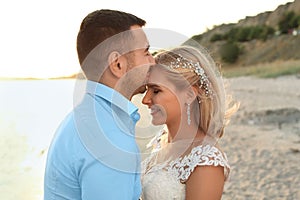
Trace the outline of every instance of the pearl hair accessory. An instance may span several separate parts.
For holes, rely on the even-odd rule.
[[[203,88],[205,91],[205,93],[206,97],[210,97],[212,96],[212,92],[209,87],[210,83],[207,76],[206,75],[204,69],[201,67],[199,62],[194,62],[183,57],[182,55],[178,54],[179,57],[177,57],[175,62],[171,62],[169,67],[172,69],[182,68],[185,69],[189,69],[200,77],[200,83],[199,88]]]

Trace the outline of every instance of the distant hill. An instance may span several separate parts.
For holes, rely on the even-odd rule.
[[[293,0],[295,1],[284,5],[280,5],[273,11],[267,11],[254,16],[248,16],[238,21],[238,23],[223,24],[216,26],[212,29],[198,35],[195,35],[189,40],[184,43],[192,45],[193,41],[195,41],[208,49],[208,50],[216,61],[216,62],[221,63],[223,67],[230,66],[232,67],[237,66],[249,66],[267,63],[275,63],[279,61],[298,60],[300,61],[300,26],[295,31],[299,32],[296,36],[290,33],[286,34],[278,33],[279,28],[278,24],[280,21],[287,13],[292,12],[300,16],[300,0]],[[227,42],[223,40],[211,42],[213,36],[220,34],[225,34],[236,28],[250,27],[254,27],[257,26],[267,26],[273,28],[276,32],[264,40],[256,39],[237,43],[241,50],[237,60],[233,63],[227,63],[223,61],[220,52],[221,47]],[[82,73],[78,73],[67,77],[63,77],[51,78],[54,79],[86,79]]]
[[[244,19],[241,19],[238,23],[224,24],[216,26],[213,29],[209,30],[202,34],[193,36],[190,40],[186,41],[185,44],[191,44],[191,39],[195,40],[208,49],[209,51],[217,62],[221,62],[224,67],[224,61],[221,57],[220,49],[226,42],[225,40],[211,41],[213,36],[225,34],[231,30],[237,28],[261,26],[267,26],[274,29],[274,33],[265,40],[254,39],[246,42],[236,42],[242,51],[237,60],[232,64],[225,63],[225,65],[236,65],[243,66],[254,65],[264,63],[269,63],[281,60],[300,60],[300,27],[294,29],[294,36],[291,31],[287,34],[283,34],[279,32],[279,22],[287,13],[292,12],[300,16],[300,0],[294,0],[296,1],[279,6],[273,11],[269,11],[253,16],[249,16]]]

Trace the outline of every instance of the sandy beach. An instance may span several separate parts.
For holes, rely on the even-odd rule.
[[[261,79],[250,77],[244,77],[234,78],[227,80],[233,95],[241,104],[239,111],[234,115],[220,143],[226,153],[231,166],[231,172],[229,180],[225,186],[223,200],[296,200],[300,199],[300,76],[285,76],[280,78],[270,79]],[[43,195],[43,177],[44,165],[47,153],[47,148],[35,149],[31,149],[26,142],[27,138],[19,135],[19,131],[14,129],[18,128],[12,125],[1,130],[0,151],[1,162],[0,169],[0,194],[1,199],[10,200],[14,199],[31,200],[41,200]],[[0,120],[5,123],[7,116],[3,114],[4,118]],[[28,122],[28,126],[37,126],[32,123]],[[49,144],[51,139],[44,138]],[[28,164],[26,161],[32,161]]]
[[[295,200],[300,199],[300,76],[286,76],[273,79],[259,79],[251,77],[241,77],[228,80],[233,94],[241,103],[240,109],[232,119],[230,124],[227,128],[224,136],[220,142],[226,152],[231,165],[231,175],[229,180],[226,184],[224,194],[222,200],[243,200],[247,199],[256,200],[278,199],[291,200]]]

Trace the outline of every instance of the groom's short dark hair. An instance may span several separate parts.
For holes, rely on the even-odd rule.
[[[129,30],[131,26],[135,25],[144,26],[146,23],[146,21],[133,15],[129,13],[113,10],[103,9],[101,10],[97,10],[87,15],[83,20],[81,24],[79,32],[77,38],[77,51],[80,64],[82,64],[84,60],[87,56],[96,46],[104,41],[109,38],[119,33]]]

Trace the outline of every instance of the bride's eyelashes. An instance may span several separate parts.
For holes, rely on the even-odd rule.
[[[156,94],[160,92],[162,90],[157,89],[153,89],[153,93]]]
[[[160,86],[155,85],[151,85],[150,87],[149,85],[147,89],[151,91],[153,94],[157,94],[162,91],[159,87]]]

